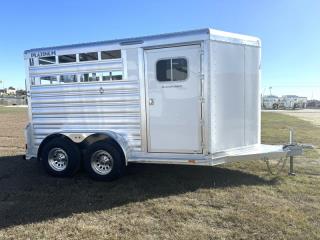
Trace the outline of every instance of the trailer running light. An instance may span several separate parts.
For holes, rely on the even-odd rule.
[[[145,42],[142,40],[133,40],[131,41],[126,41],[120,42],[120,45],[122,46],[131,45],[142,44]]]

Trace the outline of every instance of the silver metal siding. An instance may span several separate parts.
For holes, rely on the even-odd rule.
[[[134,81],[122,81],[97,82],[53,85],[47,85],[31,86],[31,105],[34,140],[35,147],[37,148],[45,137],[53,133],[66,131],[93,132],[103,132],[110,130],[123,135],[128,141],[129,146],[136,151],[140,151],[141,147],[140,114],[140,99],[139,84],[138,80]]]

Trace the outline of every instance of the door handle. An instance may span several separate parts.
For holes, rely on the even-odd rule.
[[[103,87],[100,87],[99,89],[99,93],[102,94],[104,93],[104,91]]]
[[[154,105],[154,100],[155,99],[151,98],[149,100],[149,105]]]

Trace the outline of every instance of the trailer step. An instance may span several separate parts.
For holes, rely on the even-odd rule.
[[[128,160],[128,162],[141,163],[168,164],[196,165],[208,166],[212,166],[230,162],[245,160],[258,160],[273,159],[277,159],[289,156],[292,148],[288,148],[281,145],[270,145],[258,144],[237,148],[230,149],[210,155],[206,156],[201,154],[173,154],[151,153],[134,153]]]

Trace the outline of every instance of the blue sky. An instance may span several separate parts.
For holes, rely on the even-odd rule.
[[[1,2],[0,29],[0,80],[4,80],[5,87],[11,86],[24,87],[24,72],[23,51],[32,48],[111,39],[162,33],[209,27],[221,30],[257,36],[262,39],[262,91],[269,92],[268,86],[272,86],[272,93],[279,94],[287,94],[296,93],[320,98],[320,0],[232,0],[216,1],[212,0],[182,1],[167,0],[155,1],[139,0],[135,1],[113,0],[86,0],[24,1],[11,0]]]

